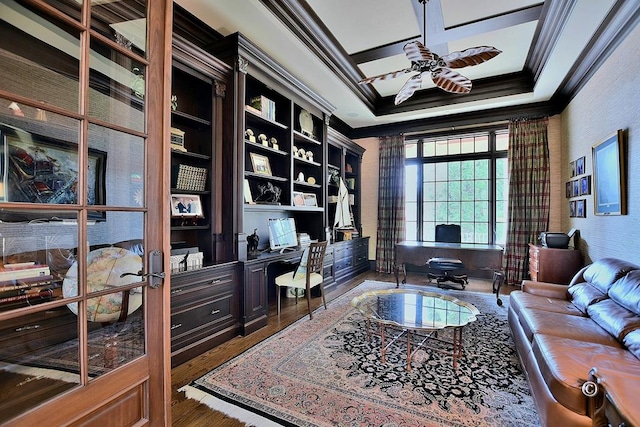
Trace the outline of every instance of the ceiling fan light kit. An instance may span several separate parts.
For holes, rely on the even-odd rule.
[[[429,73],[434,84],[443,90],[451,93],[464,94],[471,92],[472,84],[470,79],[451,69],[481,64],[493,58],[503,51],[491,46],[480,46],[466,49],[462,51],[455,51],[443,56],[438,55],[432,52],[419,41],[412,41],[403,46],[406,57],[411,61],[411,67],[363,79],[358,83],[367,84],[394,78],[410,72],[418,72],[418,74],[410,77],[397,94],[394,101],[395,105],[402,103],[413,95],[422,85],[422,77],[423,73]],[[423,6],[424,12],[427,0],[418,0]],[[423,31],[426,45],[426,27]],[[426,26],[426,12],[423,17]]]

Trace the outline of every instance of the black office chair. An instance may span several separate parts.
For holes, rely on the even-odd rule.
[[[468,278],[465,273],[465,267],[461,260],[452,258],[435,257],[428,259],[427,263],[429,270],[428,274],[429,280],[436,279],[438,287],[443,287],[441,283],[449,281],[459,284],[463,290],[468,283]],[[454,224],[437,224],[435,232],[435,238],[436,242],[447,243],[461,243],[461,229],[460,225]]]

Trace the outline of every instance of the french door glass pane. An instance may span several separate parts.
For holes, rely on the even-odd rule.
[[[0,89],[28,98],[36,99],[44,105],[52,105],[72,111],[79,111],[79,74],[80,38],[79,31],[40,13],[36,9],[11,0],[0,0]],[[8,115],[18,118],[47,120],[47,114],[35,108],[30,108],[15,102],[1,105],[2,116]]]
[[[147,13],[146,8],[146,1],[142,0],[118,1],[119,2],[105,1],[97,1],[93,0],[91,7],[91,28],[102,34],[104,36],[115,41],[131,50],[137,54],[144,57],[146,50],[146,34],[147,26],[146,17]]]
[[[44,2],[51,5],[58,10],[64,13],[78,21],[82,20],[81,19],[81,9],[83,4],[83,0],[45,0]]]
[[[92,117],[136,131],[141,131],[145,130],[144,121],[144,110],[146,67],[134,59],[121,53],[94,39],[91,43],[90,71],[89,113]]]
[[[98,195],[99,204],[126,207],[143,207],[144,197],[144,170],[145,142],[144,138],[96,125],[89,124],[89,173],[88,177],[89,203],[92,199],[92,195]]]

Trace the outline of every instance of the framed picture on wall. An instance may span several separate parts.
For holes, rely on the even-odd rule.
[[[583,175],[585,172],[585,156],[582,157],[576,160],[576,175]]]
[[[581,178],[580,181],[580,195],[587,195],[591,194],[591,177],[592,176],[588,175],[586,176]]]
[[[582,218],[586,218],[586,199],[581,199],[576,201],[575,213],[575,217]]]
[[[592,147],[594,207],[594,211],[595,215],[626,215],[626,172],[624,167],[625,163],[624,142],[623,138],[624,134],[622,130],[617,131]]]
[[[570,201],[569,204],[569,216],[573,218],[574,217],[576,216],[576,202],[574,201]]]

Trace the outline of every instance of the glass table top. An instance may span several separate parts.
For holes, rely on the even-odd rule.
[[[448,295],[409,289],[387,289],[367,292],[353,299],[351,304],[368,319],[381,323],[398,326],[402,328],[435,330],[450,327],[461,327],[476,320],[476,316],[480,314],[479,310],[473,305]]]

